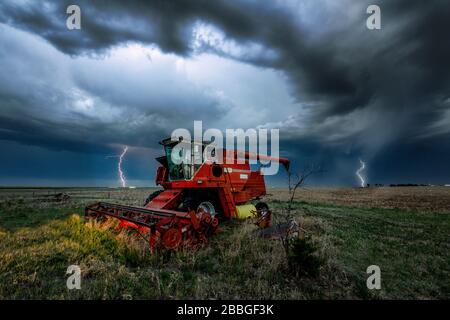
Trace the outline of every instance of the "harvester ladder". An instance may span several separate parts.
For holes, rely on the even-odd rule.
[[[235,207],[236,207],[232,193],[233,193],[234,189],[234,187],[232,183],[230,175],[228,170],[225,170],[226,174],[226,179],[228,179],[229,184],[231,188],[223,188],[224,193],[227,205],[227,209],[228,207],[230,212],[230,216],[235,217],[236,217],[236,211]]]

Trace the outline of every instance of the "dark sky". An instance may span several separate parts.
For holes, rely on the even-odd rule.
[[[125,145],[131,147],[124,161],[124,170],[130,185],[152,185],[156,163],[153,158],[162,152],[157,143],[177,128],[192,129],[194,120],[202,120],[205,128],[279,128],[281,152],[292,159],[297,171],[311,164],[321,164],[326,171],[309,179],[312,185],[357,185],[356,171],[362,158],[366,163],[365,176],[369,183],[450,183],[450,5],[449,1],[397,0],[379,1],[351,0],[246,1],[242,0],[98,1],[18,1],[2,0],[0,8],[0,185],[118,185],[116,157]],[[66,7],[75,3],[81,7],[81,30],[67,30],[66,25]],[[367,8],[371,3],[381,7],[381,30],[366,29]],[[285,176],[268,179],[272,184],[281,184]]]

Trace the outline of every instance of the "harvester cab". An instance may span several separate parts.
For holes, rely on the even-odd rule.
[[[287,170],[289,166],[289,160],[285,158],[274,158],[267,156],[233,150],[218,149],[209,142],[183,141],[173,141],[169,138],[160,142],[164,149],[165,155],[156,159],[160,165],[157,170],[155,183],[163,188],[154,192],[147,199],[143,207],[138,207],[99,202],[86,206],[86,218],[104,219],[115,218],[120,221],[119,227],[134,229],[149,239],[150,247],[154,249],[161,246],[167,249],[174,249],[182,245],[190,245],[206,242],[208,237],[217,232],[219,221],[230,219],[243,219],[254,217],[258,226],[264,228],[270,225],[271,212],[265,202],[258,202],[254,205],[250,201],[259,199],[266,194],[264,176],[260,170],[251,171],[250,159],[272,161],[276,161],[282,164]]]
[[[173,181],[182,180],[190,180],[203,162],[203,154],[206,147],[208,147],[209,143],[205,143],[192,141],[190,143],[182,141],[172,141],[170,138],[159,142],[164,147],[165,155],[156,159],[164,168],[168,170],[168,178]]]

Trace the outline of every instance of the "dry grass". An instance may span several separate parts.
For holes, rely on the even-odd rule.
[[[450,187],[375,187],[373,188],[304,188],[296,190],[295,200],[310,203],[320,203],[346,205],[354,207],[367,208],[402,209],[408,210],[442,212],[450,212]],[[271,189],[267,192],[271,193],[268,199],[285,201],[289,199],[289,192],[285,189]]]

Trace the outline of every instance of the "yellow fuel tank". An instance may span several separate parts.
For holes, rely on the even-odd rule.
[[[252,217],[254,217],[256,213],[256,207],[252,204],[248,204],[244,205],[237,205],[236,207],[237,219],[246,219]]]

